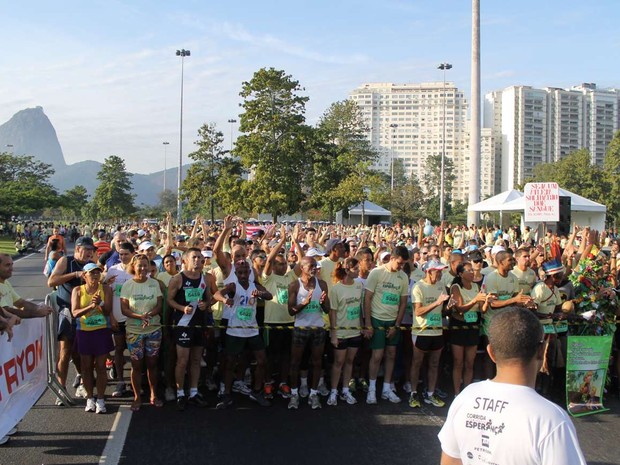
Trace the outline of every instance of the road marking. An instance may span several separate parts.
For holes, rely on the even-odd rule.
[[[127,434],[132,415],[129,405],[121,405],[117,413],[99,462],[100,465],[118,465],[120,460]]]

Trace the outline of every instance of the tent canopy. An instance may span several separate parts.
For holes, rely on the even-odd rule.
[[[559,195],[562,196],[571,198],[571,211],[599,212],[606,213],[606,206],[593,201],[561,188],[559,188]],[[505,205],[506,209],[505,211],[519,211],[525,209],[525,198],[521,197],[512,201]]]
[[[523,210],[525,207],[517,207],[507,208],[508,205],[515,201],[517,201],[523,197],[522,193],[513,189],[501,193],[468,207],[468,211],[480,212],[499,211],[510,211]]]
[[[363,204],[363,211],[362,208],[362,202],[356,205],[349,208],[349,215],[362,215],[362,213],[367,216],[369,215],[374,216],[391,216],[391,212],[388,210],[367,200]]]

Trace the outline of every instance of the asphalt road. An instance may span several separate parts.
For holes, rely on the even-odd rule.
[[[54,407],[54,395],[47,391],[19,425],[19,431],[6,446],[0,447],[0,465],[105,464],[191,464],[195,463],[242,464],[280,464],[284,463],[313,465],[353,463],[360,464],[431,464],[439,462],[440,446],[436,437],[448,409],[427,408],[412,410],[404,403],[391,405],[385,401],[376,406],[369,406],[362,402],[357,405],[324,406],[321,410],[313,411],[303,402],[298,411],[288,411],[284,400],[276,399],[272,407],[263,408],[236,394],[234,407],[227,410],[189,408],[184,412],[178,412],[172,403],[160,409],[143,404],[141,411],[132,414],[128,409],[130,399],[107,399],[108,412],[105,416],[83,412],[83,400],[73,407]],[[614,398],[606,403],[612,409],[605,413],[574,419],[581,445],[590,465],[620,465],[620,445],[616,439],[616,433],[620,428],[620,402]],[[11,282],[22,297],[41,301],[47,292],[41,254],[17,260]],[[205,393],[212,406],[216,403],[214,393]],[[108,394],[114,389],[110,383]]]

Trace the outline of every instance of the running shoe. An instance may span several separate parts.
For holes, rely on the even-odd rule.
[[[298,409],[299,405],[299,395],[295,394],[291,394],[291,396],[288,405],[288,409]]]
[[[198,393],[188,398],[188,403],[199,407],[207,407],[208,405],[207,401],[204,398],[201,393]]]
[[[383,391],[381,396],[383,400],[388,400],[393,403],[400,403],[401,401],[400,397],[393,391],[388,386],[388,389]]]
[[[410,394],[411,394],[412,390],[412,386],[410,382],[407,382],[403,384],[403,389],[405,393]]]
[[[54,406],[65,406],[64,402],[58,397],[57,397],[54,404],[56,405]]]
[[[289,399],[291,396],[291,388],[285,383],[281,383],[278,388],[278,394],[284,399]]]
[[[177,410],[180,411],[184,411],[186,407],[187,404],[187,400],[186,396],[178,396],[177,399]]]
[[[231,396],[227,394],[222,394],[221,399],[218,403],[217,402],[216,409],[225,409],[231,406],[232,406],[233,402]]]
[[[408,403],[409,407],[414,408],[420,408],[421,406],[420,400],[419,400],[416,392],[411,392]]]
[[[357,402],[356,398],[350,393],[352,392],[344,392],[340,394],[340,399],[345,401],[348,403],[346,404],[353,405],[357,403]]]
[[[359,378],[358,380],[358,384],[361,388],[363,392],[368,392],[369,388],[369,384],[367,380],[363,378]]]
[[[225,394],[225,387],[224,383],[220,383],[218,392],[217,397],[222,399]]]
[[[86,402],[85,412],[95,412],[96,410],[96,403],[94,398],[88,398]]]
[[[265,395],[260,391],[256,392],[252,391],[249,396],[249,398],[257,403],[261,406],[263,407],[267,407],[271,406],[271,402],[267,400]]]
[[[330,390],[327,387],[324,381],[320,383],[319,384],[317,388],[319,394],[324,397],[329,395],[330,394]]]
[[[348,385],[350,392],[356,392],[356,388],[357,388],[356,384],[355,379],[351,378],[349,381]]]
[[[87,393],[85,388],[83,384],[82,384],[78,386],[75,393],[75,397],[82,398],[87,398]]]
[[[264,398],[267,399],[273,399],[274,395],[273,393],[274,391],[274,386],[273,382],[269,383],[265,383],[264,388]]]
[[[445,406],[445,402],[438,398],[435,394],[431,395],[426,394],[423,399],[426,404],[428,404],[432,405],[436,407],[443,407]]]
[[[123,397],[126,393],[127,392],[126,388],[125,383],[118,383],[115,389],[112,394],[112,397],[116,398]]]
[[[437,387],[436,386],[434,393],[437,397],[441,399],[445,399],[448,397],[448,393],[447,393],[439,388]]]
[[[95,412],[98,414],[104,414],[107,412],[105,403],[104,399],[97,399],[96,402],[96,408]]]
[[[327,400],[327,405],[332,406],[336,406],[337,404],[337,394],[335,393],[330,393],[330,394]]]
[[[77,374],[72,384],[73,388],[78,388],[82,382],[82,378],[80,374]]]
[[[309,389],[307,385],[301,385],[299,388],[299,396],[303,398],[305,398],[309,396]]]
[[[242,394],[243,395],[248,396],[251,392],[251,390],[243,381],[237,380],[233,382],[232,390],[233,392]]]
[[[174,389],[170,387],[165,388],[165,392],[164,396],[166,401],[169,402],[174,401],[176,398],[176,394]]]
[[[321,404],[320,399],[318,394],[311,394],[308,399],[308,403],[311,407],[313,409],[321,409]]]
[[[376,391],[372,390],[369,390],[367,394],[366,403],[370,405],[376,405],[377,403]]]

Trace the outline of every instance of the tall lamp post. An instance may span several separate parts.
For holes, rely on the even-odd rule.
[[[395,134],[398,124],[394,123],[389,125],[392,131],[391,132],[391,142],[390,146],[391,156],[391,191],[393,191],[394,187],[394,148],[393,146]]]
[[[169,142],[165,141],[162,143],[164,147],[164,170],[163,187],[163,191],[167,190],[166,189],[166,184],[167,164],[167,147],[169,144]]]
[[[228,119],[227,122],[230,123],[230,152],[232,152],[233,146],[233,125],[238,122],[237,121],[236,119]]]
[[[441,221],[445,220],[445,167],[446,145],[446,105],[447,101],[446,90],[446,70],[452,69],[452,65],[448,63],[441,63],[437,68],[443,71],[443,126],[442,149],[440,175],[440,219]]]
[[[182,148],[183,126],[183,94],[184,86],[183,88],[184,80],[184,58],[191,55],[189,50],[181,49],[183,50],[176,50],[176,56],[181,56],[181,89],[180,120],[179,156],[178,178],[177,195],[177,224],[181,224],[181,213],[182,209],[181,194],[182,172]]]

